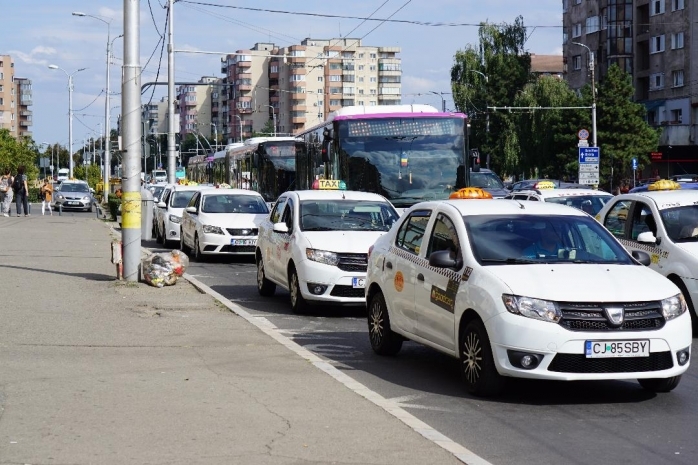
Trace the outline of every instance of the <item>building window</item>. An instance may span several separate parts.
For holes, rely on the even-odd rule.
[[[372,71],[376,71],[377,67],[376,69],[376,65],[370,65],[369,70]]]
[[[362,95],[363,93],[364,95],[364,89],[359,89],[358,92],[358,94]]]
[[[650,77],[650,90],[660,90],[664,88],[664,74],[662,73],[655,73],[657,74],[652,74]]]
[[[684,34],[683,32],[679,32],[671,35],[671,49],[680,49],[684,48]]]
[[[331,75],[330,77],[330,81],[333,82],[341,82],[342,78],[342,76],[340,75]]]
[[[370,77],[369,81],[372,83],[373,83],[377,82],[377,78],[375,77]]]
[[[563,13],[566,12],[567,12],[569,5],[569,0],[562,0]]]
[[[581,70],[581,55],[576,55],[572,57],[573,65],[573,70]]]
[[[359,65],[358,68],[359,72],[360,71],[364,70],[364,65]]]
[[[684,71],[682,70],[677,70],[672,72],[673,83],[673,87],[680,87],[684,86]]]
[[[320,89],[318,89],[317,93],[319,94],[323,94],[323,90],[324,91],[321,87]]]
[[[376,89],[370,89],[370,93],[371,95],[375,95],[376,93]]]
[[[358,58],[364,58],[364,53],[359,53],[358,56]]]
[[[651,110],[647,112],[647,123],[651,125],[657,125],[657,114],[655,110]]]
[[[665,49],[665,38],[664,34],[659,36],[655,36],[650,39],[650,53],[656,53],[663,52]]]
[[[675,109],[671,110],[671,122],[674,123],[682,123],[682,109]]]
[[[591,16],[593,17],[588,17],[586,20],[586,34],[590,34],[593,33],[598,32],[600,27],[599,20],[599,16]]]
[[[650,11],[650,15],[652,16],[662,14],[665,12],[665,0],[652,0]]]
[[[574,5],[580,5],[582,2],[582,0],[574,0]]]
[[[341,103],[341,101],[339,100],[331,99],[330,102],[330,106],[339,106]]]
[[[360,101],[357,101],[357,105],[362,106],[366,105],[364,104],[366,103],[362,100],[358,100]]]
[[[358,80],[358,82],[362,83],[363,81],[364,83],[364,77],[359,77]]]
[[[296,82],[305,81],[306,75],[302,74],[292,74],[290,77],[290,82]]]
[[[376,101],[373,101],[373,100],[369,102],[369,106],[376,106]]]
[[[370,57],[371,59],[375,59],[377,57],[376,53],[370,53]]]
[[[685,1],[683,0],[672,0],[672,11],[683,10],[685,7]]]
[[[271,65],[270,68],[270,73],[278,73],[279,71],[279,66],[277,65]]]
[[[563,45],[567,44],[568,42],[568,34],[567,32],[563,32]]]
[[[576,23],[578,24],[574,24],[573,28],[572,35],[573,38],[577,38],[581,36],[582,28],[581,23]]]

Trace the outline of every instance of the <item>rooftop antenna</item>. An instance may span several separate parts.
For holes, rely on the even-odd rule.
[[[339,38],[342,38],[341,27],[341,21],[338,22],[339,32]]]

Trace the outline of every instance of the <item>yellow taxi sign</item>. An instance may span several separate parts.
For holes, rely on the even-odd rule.
[[[535,188],[538,189],[542,190],[547,189],[555,189],[556,187],[555,183],[551,181],[543,181],[536,183]]]
[[[673,190],[677,190],[681,188],[681,186],[678,182],[669,180],[660,180],[653,183],[648,186],[648,191],[658,191]]]
[[[313,182],[312,189],[315,190],[346,190],[346,183],[341,180],[331,180],[317,179]]]
[[[466,187],[468,188],[463,188],[450,194],[449,199],[493,199],[492,195],[488,192],[480,188],[474,187]]]

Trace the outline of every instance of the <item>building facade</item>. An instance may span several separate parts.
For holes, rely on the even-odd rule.
[[[587,46],[594,55],[596,81],[604,78],[610,64],[616,64],[632,75],[636,101],[647,106],[647,123],[662,129],[658,152],[651,154],[652,166],[646,175],[666,177],[687,172],[698,173],[698,66],[698,2],[690,0],[563,0],[563,49],[566,70],[565,75],[571,87],[577,89],[590,82]]]
[[[32,123],[32,82],[26,78],[15,77],[14,67],[14,63],[10,55],[0,55],[0,128],[4,129],[8,129],[13,137],[32,137],[31,127]]]
[[[329,113],[345,106],[356,105],[374,106],[379,105],[400,104],[402,93],[400,47],[363,46],[360,39],[343,38],[333,39],[313,39],[307,38],[297,45],[278,47],[271,43],[258,43],[249,50],[240,50],[222,59],[222,70],[227,80],[227,130],[228,142],[234,142],[251,136],[253,132],[260,132],[269,121],[275,122],[274,132],[278,135],[292,135],[323,121]]]
[[[209,138],[217,136],[221,139],[222,128],[220,119],[221,97],[223,80],[217,77],[205,76],[198,81],[200,85],[186,85],[180,86],[176,89],[177,99],[177,112],[179,116],[179,132],[183,138],[188,134],[196,134]],[[166,109],[166,98],[164,100]]]

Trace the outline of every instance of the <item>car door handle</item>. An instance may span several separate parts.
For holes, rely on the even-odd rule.
[[[393,267],[392,263],[390,262],[386,262],[386,266],[388,269],[392,269]]]
[[[417,280],[420,281],[424,281],[424,275],[421,273],[420,272],[417,276]]]

